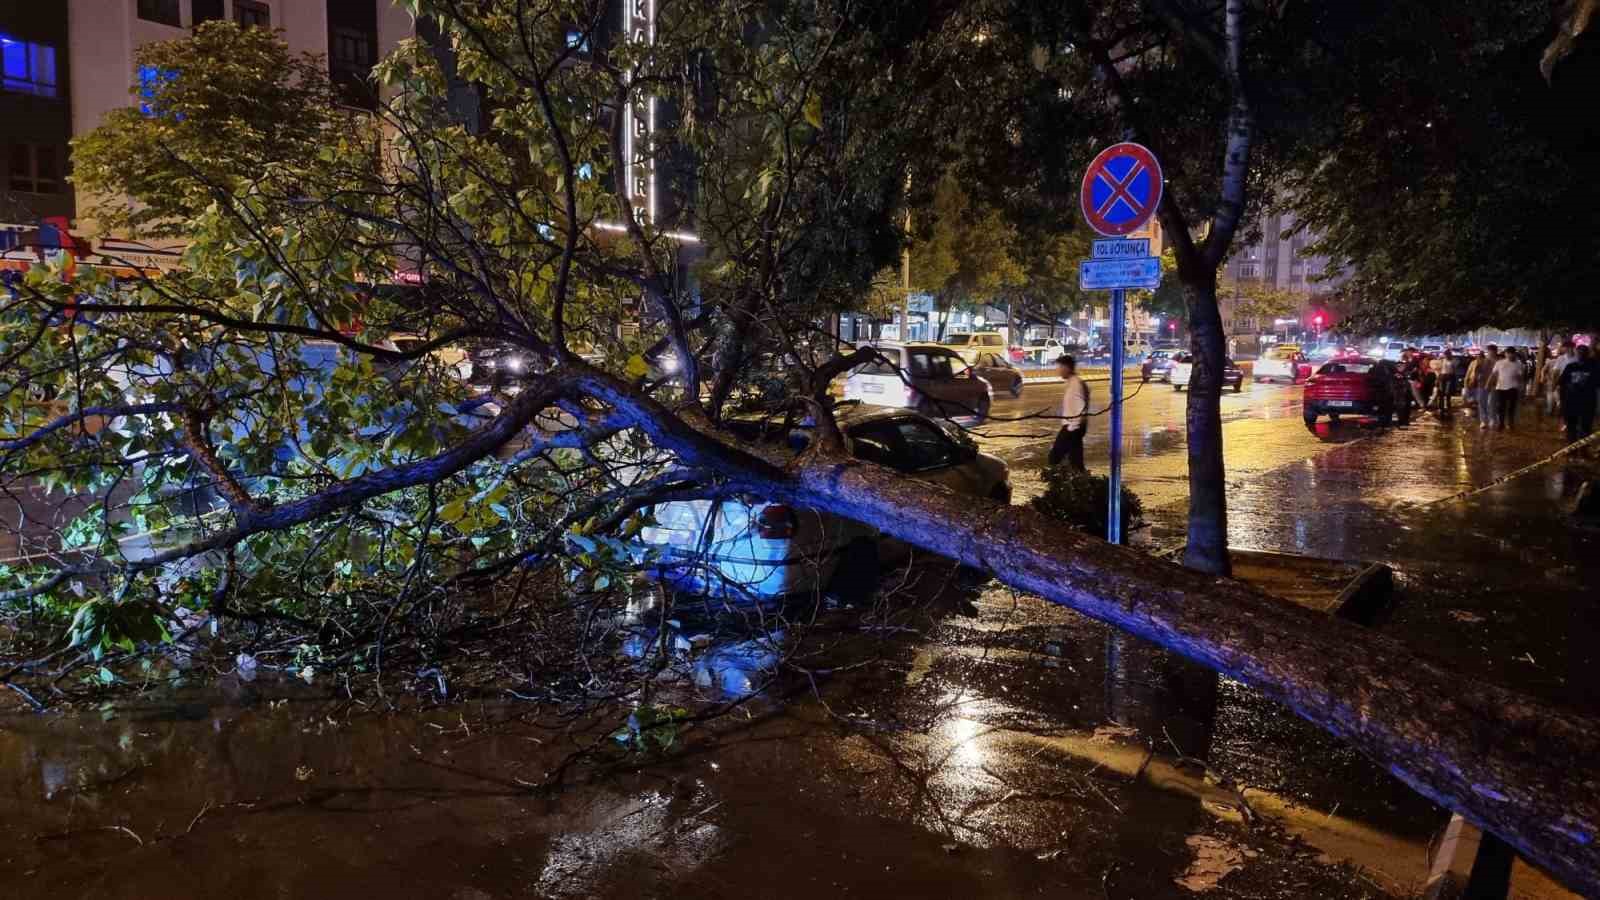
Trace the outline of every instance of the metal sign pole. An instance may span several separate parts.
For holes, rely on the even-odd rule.
[[[1123,407],[1123,376],[1125,349],[1125,293],[1123,289],[1114,289],[1112,293],[1111,380],[1110,384],[1109,485],[1107,540],[1113,544],[1122,544],[1121,497],[1121,474]]]

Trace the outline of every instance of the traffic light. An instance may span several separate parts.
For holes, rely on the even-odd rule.
[[[1314,316],[1313,320],[1313,324],[1319,328],[1323,323],[1324,319],[1323,315],[1319,313]]]

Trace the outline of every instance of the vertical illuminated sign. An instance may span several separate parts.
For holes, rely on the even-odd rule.
[[[629,200],[641,224],[654,224],[656,212],[656,188],[652,141],[656,125],[655,97],[631,91],[629,101],[624,111],[624,156],[627,167],[627,187]],[[643,46],[652,45],[655,39],[655,0],[624,0],[624,33],[626,42]]]

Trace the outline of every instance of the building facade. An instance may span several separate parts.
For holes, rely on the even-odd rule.
[[[1319,236],[1309,230],[1296,230],[1300,223],[1292,211],[1265,215],[1260,222],[1260,237],[1254,242],[1238,245],[1224,268],[1218,299],[1225,333],[1239,341],[1241,351],[1247,353],[1251,340],[1295,340],[1312,339],[1336,324],[1330,320],[1323,299],[1338,291],[1339,279],[1324,280],[1331,267],[1330,259],[1308,252]],[[1244,313],[1239,295],[1242,289],[1253,284],[1300,296],[1297,310],[1269,320],[1254,318]]]
[[[76,80],[69,52],[69,17],[65,3],[0,3],[0,152],[4,152],[5,178],[0,184],[0,222],[38,222],[48,218],[72,216],[75,206],[68,178],[68,143],[73,133],[70,97]]]
[[[373,108],[378,100],[368,80],[373,64],[415,30],[411,16],[389,0],[56,0],[44,3],[0,3],[0,56],[4,66],[0,89],[0,145],[5,151],[6,181],[0,188],[0,222],[26,224],[54,217],[73,218],[82,206],[70,183],[69,141],[96,128],[111,110],[132,105],[141,76],[133,59],[137,49],[146,43],[181,38],[198,24],[219,19],[278,30],[292,50],[325,55],[332,78],[352,106]]]

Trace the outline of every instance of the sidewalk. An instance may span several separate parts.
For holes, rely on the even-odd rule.
[[[1379,628],[1460,671],[1587,712],[1600,712],[1600,682],[1593,678],[1600,653],[1600,532],[1575,525],[1567,516],[1567,505],[1585,479],[1600,478],[1600,464],[1572,456],[1461,500],[1448,498],[1540,461],[1566,444],[1553,420],[1537,414],[1521,416],[1516,432],[1480,431],[1476,421],[1458,413],[1448,421],[1427,414],[1408,428],[1358,430],[1364,435],[1307,460],[1256,473],[1229,473],[1229,525],[1231,546],[1388,563],[1395,570],[1395,607]],[[1149,510],[1158,542],[1179,542],[1184,532],[1186,500]]]

